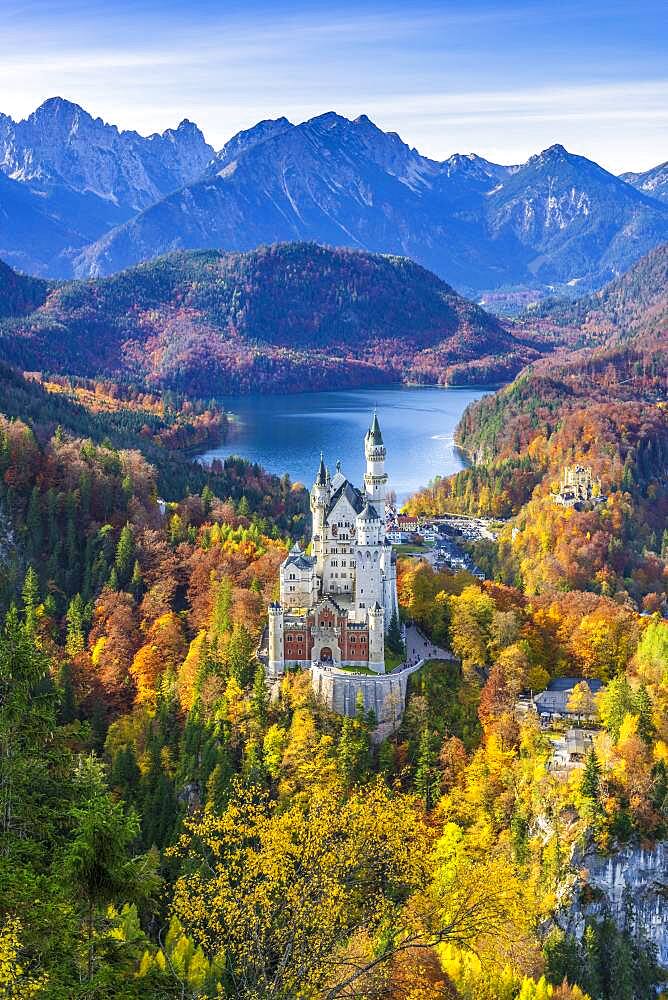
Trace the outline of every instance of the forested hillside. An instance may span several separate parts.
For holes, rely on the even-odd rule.
[[[585,944],[559,928],[556,914],[572,887],[571,850],[588,837],[603,850],[641,838],[646,846],[667,834],[666,625],[606,596],[558,590],[529,600],[519,589],[434,571],[422,561],[399,562],[401,611],[459,658],[428,663],[414,680],[403,725],[391,738],[374,742],[375,718],[362,710],[342,720],[315,700],[307,673],[288,673],[272,701],[255,650],[290,536],[302,534],[303,493],[240,464],[163,510],[156,499],[157,471],[136,450],[116,449],[60,431],[40,442],[24,421],[0,419],[2,557],[21,574],[3,575],[4,622],[0,635],[0,749],[2,753],[0,984],[10,997],[236,1000],[361,997],[371,1000],[651,1000],[660,975],[651,945],[609,920],[588,919]],[[611,682],[600,702],[601,736],[584,769],[567,781],[550,770],[551,744],[533,716],[515,717],[516,697],[566,671]]]
[[[556,337],[561,343],[566,339],[577,345],[600,342],[604,338],[623,338],[645,334],[649,336],[665,335],[668,324],[668,244],[663,244],[643,257],[624,274],[604,287],[601,291],[572,301],[548,300],[520,319],[520,326],[537,334]]]
[[[448,381],[448,366],[473,364],[476,378],[498,377],[497,371],[514,373],[538,352],[516,339],[498,320],[458,295],[442,281],[407,259],[328,249],[311,244],[288,244],[239,255],[210,252],[174,254],[107,279],[52,286],[43,304],[24,318],[7,320],[0,328],[0,340],[5,358],[24,369],[120,379],[180,389],[198,394],[266,388],[277,391],[395,381],[404,378],[431,382]]]
[[[628,596],[652,609],[664,601],[668,555],[668,341],[658,281],[649,295],[647,283],[637,284],[633,274],[600,295],[601,312],[617,329],[617,337],[607,337],[607,346],[557,353],[530,366],[510,386],[480,400],[465,412],[457,432],[458,442],[475,460],[473,467],[453,477],[436,481],[409,502],[411,512],[457,511],[515,517],[501,536],[494,569],[507,582],[520,580],[530,594],[560,586]],[[577,511],[556,505],[550,495],[559,485],[565,466],[576,463],[590,468],[608,502],[593,510]],[[652,263],[660,274],[665,267],[664,251]],[[641,289],[637,299],[632,298],[633,288]]]
[[[411,676],[404,715],[389,736],[362,703],[342,718],[316,697],[308,671],[289,671],[270,691],[259,655],[269,604],[278,598],[278,568],[294,542],[309,543],[308,496],[304,488],[233,457],[205,468],[189,460],[191,448],[225,436],[228,416],[209,396],[217,382],[244,387],[259,369],[287,387],[317,367],[337,379],[343,371],[442,376],[455,357],[484,366],[486,350],[538,354],[435,278],[407,261],[297,245],[245,255],[180,254],[103,281],[48,286],[5,275],[3,343],[26,370],[0,366],[0,997],[10,1000],[654,1000],[667,973],[657,963],[665,900],[654,884],[613,914],[583,861],[584,851],[602,862],[641,849],[646,860],[668,836],[668,474],[668,364],[665,335],[644,332],[534,361],[513,383],[467,410],[458,434],[477,464],[413,497],[409,508],[512,516],[495,542],[479,543],[475,556],[488,578],[436,570],[421,558],[397,559],[400,616],[454,658],[428,660]],[[565,463],[589,464],[606,500],[580,509],[558,506],[551,495]],[[535,695],[567,682],[563,717],[539,716]],[[387,639],[395,657],[406,655],[396,618]],[[198,395],[162,389],[163,384],[207,389]],[[301,288],[297,314],[286,308]]]
[[[33,311],[44,303],[50,286],[48,282],[17,273],[0,260],[0,318],[23,316]]]

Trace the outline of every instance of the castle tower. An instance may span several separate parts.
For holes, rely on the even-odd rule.
[[[372,423],[365,437],[364,444],[366,463],[366,472],[364,478],[365,492],[369,501],[377,511],[381,519],[381,538],[384,538],[385,518],[385,511],[388,477],[385,471],[385,464],[386,452],[376,412],[374,412]]]
[[[384,644],[385,625],[384,620],[384,610],[377,601],[369,610],[368,614],[369,634],[369,656],[368,665],[370,669],[378,673],[385,673]]]
[[[355,588],[355,604],[358,611],[370,608],[378,602],[383,603],[382,557],[383,545],[381,540],[382,522],[376,508],[367,503],[356,519],[356,533],[355,558],[356,565]]]
[[[312,550],[317,560],[316,571],[318,575],[322,576],[324,569],[325,541],[325,520],[327,508],[331,497],[331,481],[328,471],[325,466],[322,452],[321,452],[319,468],[310,494],[310,507],[312,514]]]
[[[283,612],[281,605],[277,603],[269,604],[268,615],[268,671],[269,677],[277,677],[282,675],[285,669],[284,652],[284,635]]]

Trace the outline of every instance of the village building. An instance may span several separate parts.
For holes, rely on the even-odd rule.
[[[604,685],[600,680],[580,677],[560,677],[552,680],[544,691],[519,700],[516,707],[518,714],[522,715],[529,711],[535,711],[543,728],[547,728],[555,722],[591,722],[597,720],[595,698]]]
[[[564,772],[568,773],[573,770],[584,767],[587,756],[594,747],[594,743],[598,730],[590,728],[571,728],[561,735],[551,738],[552,751],[548,766],[549,770],[553,772]]]

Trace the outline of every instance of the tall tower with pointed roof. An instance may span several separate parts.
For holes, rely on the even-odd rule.
[[[321,451],[319,467],[310,494],[310,505],[312,516],[312,533],[314,552],[320,557],[322,550],[322,541],[325,535],[325,523],[327,510],[331,497],[332,490],[330,476],[324,462],[324,457]],[[322,559],[318,558],[318,572],[322,574]]]
[[[382,522],[384,538],[385,511],[388,478],[385,468],[386,451],[376,412],[374,411],[372,422],[364,440],[366,467],[364,482],[365,492],[369,502],[376,510]]]

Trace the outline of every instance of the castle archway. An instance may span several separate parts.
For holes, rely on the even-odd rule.
[[[331,634],[324,636],[320,640],[316,639],[312,648],[311,655],[311,659],[313,663],[319,662],[327,666],[333,665],[336,666],[341,664],[341,651],[339,646],[335,639],[333,640]]]

